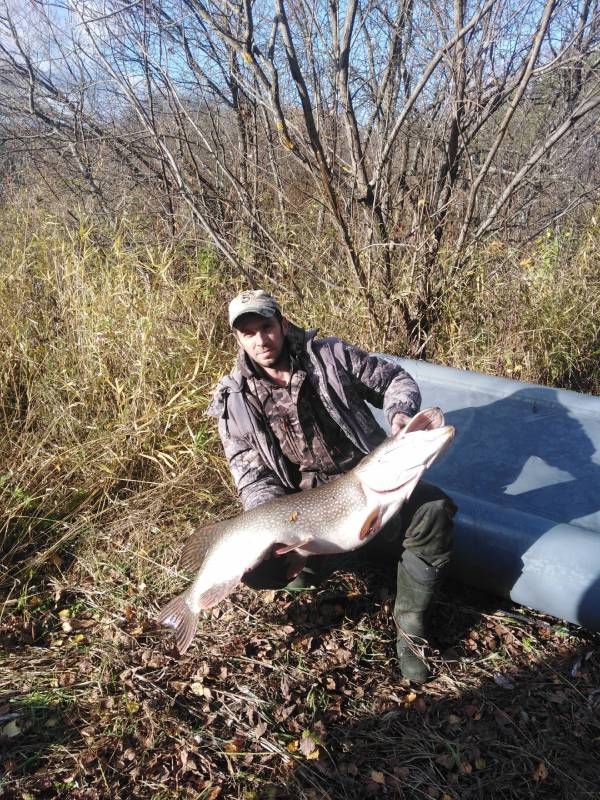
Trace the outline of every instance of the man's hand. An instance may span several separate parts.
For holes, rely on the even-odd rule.
[[[394,416],[391,423],[391,434],[394,435],[400,432],[407,425],[411,418],[410,416],[401,412],[397,412]]]

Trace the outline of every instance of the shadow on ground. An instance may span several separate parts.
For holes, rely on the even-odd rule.
[[[451,585],[436,601],[432,622],[440,648],[436,656],[437,680],[415,691],[395,674],[391,608],[393,597],[390,573],[366,569],[365,573],[337,572],[323,589],[300,594],[257,592],[243,589],[204,619],[192,649],[181,659],[172,651],[170,634],[159,635],[150,617],[131,611],[115,624],[94,623],[81,634],[75,614],[67,636],[58,621],[40,628],[36,641],[23,643],[16,633],[17,617],[3,619],[4,651],[0,688],[12,687],[12,700],[1,703],[0,734],[12,722],[20,727],[20,733],[2,738],[0,797],[96,800],[101,798],[285,800],[356,800],[367,797],[452,800],[530,798],[583,800],[597,797],[600,686],[599,638],[589,632]]]

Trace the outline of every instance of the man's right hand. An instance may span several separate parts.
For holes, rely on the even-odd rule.
[[[410,421],[411,417],[401,412],[397,412],[394,416],[391,423],[391,434],[395,435],[405,428]]]

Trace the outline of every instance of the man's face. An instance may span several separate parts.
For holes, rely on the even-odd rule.
[[[285,338],[288,328],[288,320],[284,318],[279,321],[275,316],[269,317],[264,317],[258,314],[244,314],[235,322],[234,333],[239,344],[248,356],[263,368],[273,368],[279,365],[284,349]]]

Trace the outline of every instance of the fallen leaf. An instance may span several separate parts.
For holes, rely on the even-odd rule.
[[[370,775],[372,782],[383,785],[385,784],[385,777],[384,773],[379,771],[373,770]]]
[[[546,780],[548,776],[548,770],[544,762],[540,762],[534,770],[532,776],[535,781],[540,782]]]
[[[253,736],[258,739],[262,737],[266,732],[268,727],[267,723],[263,722],[255,726],[252,732]]]
[[[15,720],[10,720],[2,729],[2,735],[8,738],[12,738],[18,736],[22,731],[22,730]]]
[[[514,682],[506,676],[498,673],[493,676],[493,679],[496,684],[502,688],[508,690],[514,690],[515,686]]]
[[[296,709],[298,705],[292,704],[285,707],[279,711],[279,715],[282,720],[287,720]]]
[[[314,759],[319,757],[317,746],[317,744],[309,731],[304,731],[300,740],[298,749],[307,759]]]
[[[125,703],[125,707],[130,714],[136,713],[140,708],[140,704],[134,700],[128,699]]]
[[[352,652],[345,648],[341,647],[335,651],[335,655],[337,659],[337,662],[344,665],[349,663],[352,660],[353,656]],[[357,697],[358,695],[357,691],[360,687],[357,686],[354,693]]]
[[[450,753],[446,753],[439,756],[435,759],[436,763],[441,766],[450,771],[455,765],[455,759]]]
[[[287,676],[288,675],[284,675],[281,680],[280,685],[280,690],[282,695],[285,700],[289,700],[291,697],[290,686],[290,682]]]
[[[292,643],[292,649],[296,652],[307,652],[309,651],[313,641],[313,636],[307,634],[296,640]]]
[[[164,666],[165,662],[165,658],[161,654],[157,653],[151,653],[148,661],[147,666],[154,669]]]

